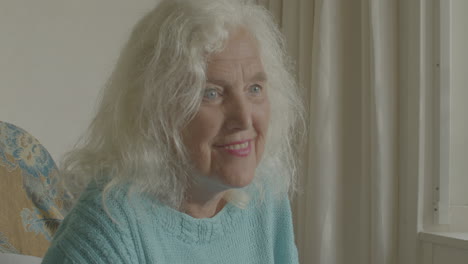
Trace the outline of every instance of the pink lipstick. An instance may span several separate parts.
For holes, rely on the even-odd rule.
[[[251,151],[251,140],[244,140],[246,141],[234,142],[226,145],[220,146],[222,148],[229,153],[235,156],[241,157],[245,157],[249,155]]]

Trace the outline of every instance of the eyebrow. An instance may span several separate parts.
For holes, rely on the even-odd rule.
[[[254,82],[263,82],[267,81],[267,77],[265,73],[262,71],[263,72],[258,72],[250,78],[249,82],[251,83]],[[231,86],[231,85],[228,81],[224,80],[214,79],[207,79],[207,81],[205,82],[228,88],[232,87]]]
[[[254,75],[250,80],[250,82],[263,82],[267,81],[267,77],[265,73],[265,72],[261,71],[263,72],[259,72]]]

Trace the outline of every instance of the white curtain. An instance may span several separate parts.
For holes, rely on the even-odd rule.
[[[302,180],[302,193],[296,198],[294,207],[296,235],[301,263],[326,264],[397,264],[398,204],[398,46],[399,41],[398,22],[398,0],[258,0],[273,13],[286,36],[290,53],[297,60],[297,76],[308,98],[308,110],[309,134]]]

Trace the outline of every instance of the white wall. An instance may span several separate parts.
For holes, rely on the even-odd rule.
[[[451,0],[452,9],[451,22],[451,74],[451,91],[450,131],[450,191],[452,231],[468,231],[468,193],[467,189],[468,183],[468,15],[468,0]]]
[[[450,247],[434,244],[433,247],[433,264],[466,264],[467,262],[468,256],[468,252],[467,250],[459,249],[454,247]]]
[[[0,0],[0,120],[9,122],[24,128],[41,141],[57,162],[60,156],[71,148],[81,133],[85,130],[93,115],[98,94],[110,73],[122,47],[127,39],[131,29],[138,19],[155,6],[158,0],[140,0],[136,1],[120,0],[81,0],[77,1],[49,0],[34,1],[28,0]]]

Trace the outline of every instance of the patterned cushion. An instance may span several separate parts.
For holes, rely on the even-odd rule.
[[[49,245],[51,239],[56,229],[62,220],[65,212],[69,206],[69,197],[58,184],[58,173],[56,165],[47,150],[33,137],[25,131],[13,125],[0,121],[0,224],[0,252],[4,252],[43,257]]]

